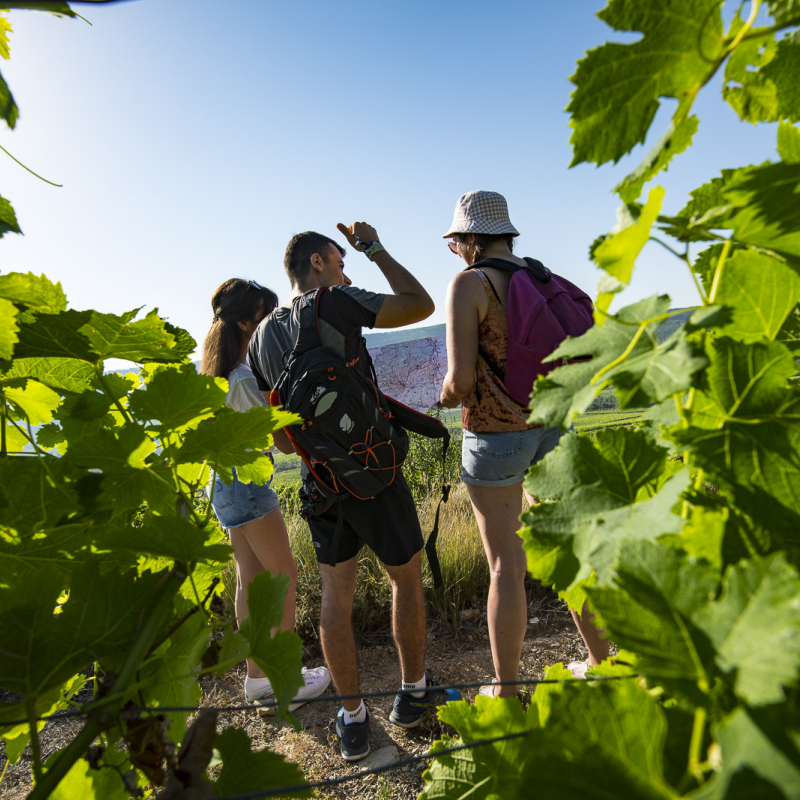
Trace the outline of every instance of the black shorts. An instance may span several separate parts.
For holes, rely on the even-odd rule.
[[[409,487],[399,470],[392,484],[371,500],[348,499],[342,505],[342,525],[336,557],[336,563],[344,562],[356,556],[363,545],[368,545],[375,553],[381,562],[389,566],[401,566],[409,562],[413,556],[421,550],[424,542],[415,505]],[[322,564],[330,563],[330,552],[337,523],[338,509],[334,507],[322,514],[308,519],[318,562]]]

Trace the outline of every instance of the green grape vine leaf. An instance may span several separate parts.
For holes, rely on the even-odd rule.
[[[147,685],[141,690],[146,706],[196,706],[201,699],[203,692],[193,673],[207,647],[211,631],[203,614],[195,613],[186,620],[169,639],[150,656],[140,670],[140,680]],[[163,712],[171,723],[167,734],[174,741],[179,744],[186,731],[186,714],[178,712]],[[192,606],[184,601],[175,608],[178,614],[186,613]]]
[[[778,140],[777,149],[782,161],[786,163],[796,164],[800,163],[800,130],[796,126],[781,122],[778,129]]]
[[[161,366],[147,377],[144,387],[133,392],[130,397],[130,410],[133,418],[161,432],[179,431],[188,424],[195,426],[224,406],[227,392],[227,382],[223,379],[199,374],[192,363],[175,366]]]
[[[615,316],[609,316],[602,328],[595,326],[582,336],[565,340],[549,360],[571,359],[592,355],[591,361],[584,361],[559,367],[537,381],[532,397],[530,421],[569,429],[574,416],[587,410],[592,402],[610,382],[615,385],[620,408],[639,407],[662,401],[673,393],[686,390],[691,386],[692,376],[706,365],[706,358],[689,339],[682,328],[660,343],[657,331],[659,323],[669,314],[669,296],[649,298],[622,309]]]
[[[594,249],[592,257],[599,267],[613,280],[608,288],[603,288],[610,282],[606,279],[601,279],[600,293],[595,304],[595,319],[601,327],[605,320],[605,315],[615,294],[630,282],[635,261],[642,249],[649,239],[652,226],[658,216],[665,191],[660,187],[656,187],[650,193],[647,202],[641,211],[637,219],[604,240]]]
[[[0,296],[13,302],[24,305],[33,310],[54,313],[59,313],[65,311],[67,307],[67,300],[60,283],[54,283],[43,275],[37,276],[32,273],[11,273],[0,276]]]
[[[7,724],[27,717],[26,700],[20,701],[3,703],[0,713],[0,727],[5,727],[0,733],[0,737],[4,742],[6,759],[11,763],[17,763],[31,739],[31,731],[28,723],[16,724]],[[55,687],[39,696],[34,703],[34,714],[38,717],[45,717],[66,708],[73,695],[80,691],[89,679],[83,675],[75,675],[62,686]],[[37,734],[48,724],[45,719],[36,723]]]
[[[714,326],[716,334],[745,342],[762,339],[775,340],[787,319],[797,305],[797,298],[800,294],[800,274],[781,261],[762,252],[747,249],[734,252],[725,263],[715,299],[717,304],[731,308],[733,312],[731,320],[727,324]]]
[[[688,482],[686,471],[674,473],[667,460],[667,452],[651,440],[645,432],[620,428],[598,431],[595,441],[584,435],[564,437],[560,447],[532,468],[524,482],[526,492],[538,499],[557,501],[540,503],[522,515],[523,527],[521,531],[530,574],[565,595],[573,606],[581,608],[587,584],[594,578],[600,583],[608,583],[613,577],[617,550],[628,538],[651,538],[680,531],[685,521],[671,512]],[[650,485],[663,480],[659,491],[650,497]]]
[[[223,766],[218,779],[213,785],[217,796],[236,795],[251,792],[267,791],[287,786],[303,784],[303,776],[297,766],[286,761],[284,757],[266,750],[255,752],[251,750],[249,738],[244,731],[236,728],[229,728],[216,736],[215,746],[222,758]],[[310,789],[294,792],[293,797],[311,797]]]
[[[742,41],[731,56],[726,65],[723,96],[737,112],[741,119],[752,123],[785,120],[795,122],[800,119],[800,90],[794,77],[800,65],[800,37],[795,33],[777,41],[763,29],[752,29],[753,38]],[[743,25],[738,13],[731,32],[737,32]]]
[[[0,682],[7,689],[32,699],[62,684],[93,661],[107,659],[120,659],[131,644],[154,591],[164,576],[159,573],[134,577],[115,571],[105,571],[96,562],[76,567],[69,579],[69,600],[58,606],[57,601],[66,583],[62,572],[54,567],[42,567],[38,581],[17,585],[13,591],[3,591],[0,606]]]
[[[645,6],[620,0],[611,0],[598,16],[616,31],[640,31],[644,37],[632,44],[607,43],[587,53],[570,79],[576,86],[567,110],[571,114],[573,165],[586,161],[600,165],[608,161],[617,161],[644,140],[663,97],[681,98],[699,87],[709,70],[709,62],[718,56],[723,46],[722,20],[716,0],[653,0]]]
[[[638,200],[644,185],[653,178],[662,170],[667,170],[672,159],[686,150],[691,144],[699,124],[697,116],[689,115],[685,108],[691,105],[690,101],[684,100],[680,104],[670,125],[641,164],[613,189],[625,203],[632,203]]]
[[[783,731],[796,729],[796,719],[792,719],[785,703],[776,706],[756,709],[739,707],[713,727],[713,735],[716,745],[714,758],[717,768],[708,783],[688,795],[691,800],[723,800],[727,798],[757,798],[761,800],[783,800],[800,795],[800,749],[795,738],[794,742]]]
[[[795,568],[788,564],[781,553],[762,560],[750,560],[731,566],[724,576],[720,598],[697,610],[693,617],[694,622],[705,632],[715,649],[717,666],[724,672],[734,674],[734,692],[750,706],[765,705],[785,700],[783,686],[795,684],[800,676],[800,606],[797,601],[800,596],[800,576]],[[764,660],[763,653],[780,652],[780,659]]]
[[[261,572],[250,582],[248,590],[248,617],[241,625],[242,635],[249,641],[250,655],[270,680],[281,712],[285,711],[298,688],[304,684],[301,672],[302,642],[294,631],[278,631],[272,636],[272,629],[278,627],[281,622],[284,598],[289,585],[288,577],[282,574],[272,575],[268,572]]]
[[[710,364],[697,388],[692,408],[687,413],[688,427],[678,426],[664,434],[678,446],[690,452],[696,464],[744,510],[780,538],[781,530],[788,535],[800,522],[800,392],[787,384],[798,368],[790,350],[778,342],[759,341],[744,343],[725,337],[709,341],[707,348]]]

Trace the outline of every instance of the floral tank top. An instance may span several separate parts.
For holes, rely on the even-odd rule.
[[[530,411],[510,397],[502,383],[487,364],[483,357],[479,355],[476,366],[476,379],[471,391],[462,401],[462,423],[464,429],[476,433],[509,432],[541,427],[537,424],[527,424]],[[508,321],[507,312],[500,302],[489,279],[480,269],[475,269],[484,285],[488,300],[488,309],[485,317],[478,327],[480,349],[505,373],[508,347]]]

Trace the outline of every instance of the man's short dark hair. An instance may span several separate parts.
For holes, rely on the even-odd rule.
[[[328,257],[327,251],[330,245],[334,246],[342,257],[345,255],[345,249],[332,239],[322,234],[312,231],[307,231],[294,235],[286,247],[284,259],[284,268],[294,286],[303,281],[307,278],[310,272],[310,257],[316,253],[327,259]]]

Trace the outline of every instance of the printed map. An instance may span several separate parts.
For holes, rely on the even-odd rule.
[[[373,360],[378,379],[378,384],[383,392],[406,405],[421,412],[425,412],[438,401],[447,369],[446,347],[444,337],[436,336],[370,348],[369,352]]]

